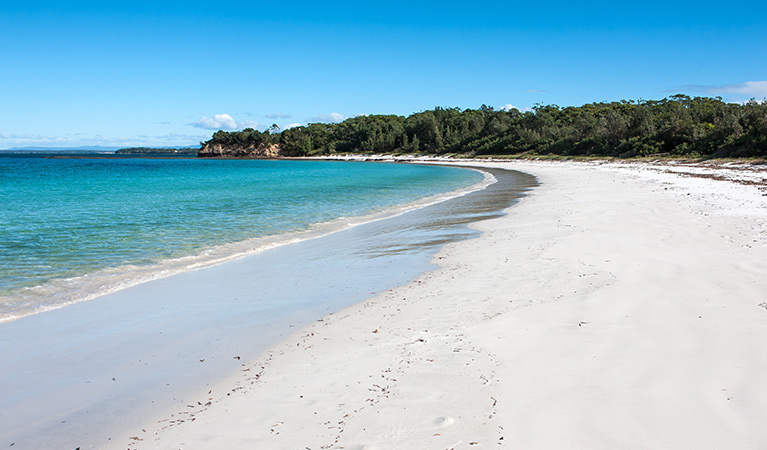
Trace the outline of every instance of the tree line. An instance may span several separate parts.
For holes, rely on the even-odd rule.
[[[227,146],[243,146],[278,143],[284,156],[305,156],[356,153],[395,154],[527,155],[595,156],[612,157],[664,156],[701,158],[712,157],[767,157],[767,101],[760,102],[752,100],[744,104],[726,103],[721,98],[697,97],[675,95],[665,99],[592,103],[577,107],[537,104],[531,111],[521,112],[517,109],[499,110],[483,105],[479,109],[437,108],[413,114],[407,117],[392,115],[373,115],[354,117],[339,123],[314,123],[280,131],[275,125],[263,132],[251,129],[229,132],[217,131],[209,141],[201,144],[217,143]]]

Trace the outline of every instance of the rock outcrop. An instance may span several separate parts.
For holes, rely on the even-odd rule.
[[[283,156],[280,150],[279,144],[263,144],[246,146],[240,145],[225,145],[218,143],[209,143],[202,147],[198,153],[198,157],[240,158],[248,158],[261,159],[278,158]]]

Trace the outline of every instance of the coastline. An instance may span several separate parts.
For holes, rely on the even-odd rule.
[[[117,432],[142,424],[167,408],[183,407],[200,392],[209,391],[218,379],[229,376],[297,328],[385,290],[408,282],[434,265],[429,260],[441,244],[478,234],[464,224],[496,213],[511,203],[518,178],[504,173],[500,178],[486,176],[483,183],[388,210],[385,216],[347,217],[345,229],[316,238],[303,240],[226,263],[147,282],[102,297],[92,302],[83,302],[2,324],[0,338],[5,344],[0,352],[5,370],[0,375],[0,417],[3,442],[18,448],[103,448],[108,441],[117,442]],[[495,204],[494,191],[508,194],[501,205]]]
[[[155,261],[151,264],[126,264],[102,269],[74,277],[53,279],[40,285],[27,287],[7,296],[0,295],[0,302],[5,302],[5,308],[0,314],[0,324],[103,297],[144,283],[169,277],[191,271],[211,267],[257,254],[275,248],[325,236],[371,222],[396,217],[402,214],[484,189],[496,181],[488,172],[477,171],[483,175],[483,179],[474,184],[455,190],[427,196],[405,203],[372,210],[362,215],[347,217],[338,217],[332,220],[312,223],[303,229],[253,237],[244,240],[216,245],[199,250],[194,253]]]
[[[665,166],[593,163],[478,162],[454,163],[515,169],[536,176],[542,183],[504,216],[475,224],[483,233],[479,238],[446,245],[433,260],[440,268],[301,329],[245,367],[237,376],[217,384],[198,405],[131,431],[109,448],[345,448],[349,449],[518,447],[523,448],[764,448],[767,444],[767,395],[760,380],[767,371],[767,298],[767,205],[763,181],[755,184],[732,181],[727,168],[713,168],[713,177],[674,173]]]

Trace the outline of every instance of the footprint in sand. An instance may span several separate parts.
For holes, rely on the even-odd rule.
[[[443,417],[440,417],[435,420],[434,423],[438,428],[446,428],[454,424],[455,420],[451,417],[447,416]]]

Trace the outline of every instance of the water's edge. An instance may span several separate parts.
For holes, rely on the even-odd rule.
[[[7,370],[0,374],[0,445],[16,444],[17,448],[98,448],[119,433],[135,428],[166,408],[177,408],[239,369],[243,361],[252,361],[295,329],[341,309],[363,301],[387,289],[406,284],[434,267],[430,260],[445,243],[471,238],[481,234],[467,226],[478,221],[500,216],[528,190],[538,184],[532,176],[498,169],[476,168],[494,176],[495,182],[470,193],[345,228],[316,239],[306,239],[201,270],[188,271],[142,284],[100,298],[2,324],[0,328],[1,357]]]
[[[169,259],[147,266],[128,265],[105,269],[82,276],[53,280],[43,285],[23,289],[21,295],[6,297],[0,296],[0,302],[4,303],[6,310],[0,314],[0,324],[29,316],[54,310],[85,301],[91,300],[151,281],[161,279],[182,273],[214,266],[264,252],[279,247],[325,236],[368,223],[395,217],[405,213],[481,190],[496,182],[495,177],[486,171],[476,168],[464,167],[484,174],[483,179],[479,182],[460,189],[425,197],[360,216],[352,217],[342,217],[326,222],[310,224],[308,229],[252,238],[237,242],[209,247],[195,254],[182,257]],[[18,299],[27,295],[45,298],[45,302],[32,305]]]

